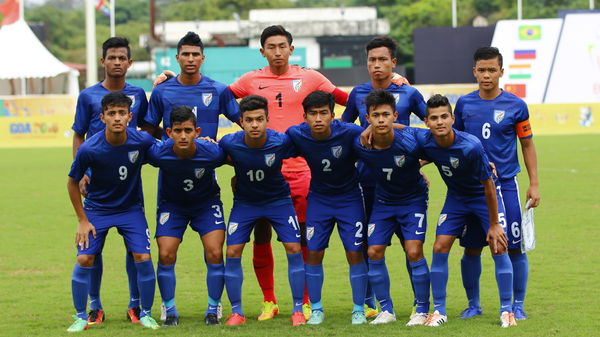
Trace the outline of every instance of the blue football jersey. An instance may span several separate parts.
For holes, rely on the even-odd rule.
[[[493,100],[485,100],[480,98],[479,91],[475,91],[459,98],[455,110],[455,128],[469,133],[476,136],[482,143],[491,161],[495,163],[499,178],[510,178],[516,175],[520,170],[517,151],[517,124],[529,119],[528,107],[524,101],[518,97],[505,91]],[[524,138],[532,137],[530,135]]]
[[[419,119],[424,120],[426,113],[426,104],[420,92],[414,87],[407,85],[397,85],[392,83],[389,87],[385,89],[393,94],[396,100],[396,110],[398,113],[397,123],[406,125],[410,125],[410,116],[413,112]],[[369,125],[366,118],[366,110],[365,99],[374,89],[371,82],[360,84],[353,89],[349,96],[346,108],[341,118],[344,122],[354,122],[358,117],[361,125],[365,128]]]
[[[193,207],[212,197],[218,196],[220,191],[215,175],[215,168],[224,164],[225,154],[218,145],[208,141],[196,139],[196,154],[190,159],[179,159],[173,149],[173,140],[169,139],[164,142],[158,142],[149,149],[147,156],[147,163],[159,168],[158,204],[167,203],[185,207]]]
[[[154,126],[158,126],[162,120],[163,132],[163,140],[167,140],[166,128],[170,128],[170,112],[175,108],[183,105],[190,106],[193,110],[197,118],[197,126],[202,128],[200,137],[209,137],[216,140],[219,119],[219,115],[222,114],[234,123],[239,121],[240,117],[239,106],[233,95],[226,85],[215,81],[203,75],[198,83],[194,85],[183,85],[178,81],[177,77],[172,78],[156,86],[153,90],[150,99],[148,112],[145,119],[146,122]]]
[[[74,122],[72,129],[80,135],[84,135],[88,138],[97,133],[105,129],[105,125],[100,118],[100,114],[102,111],[101,102],[104,96],[112,92],[102,86],[102,81],[81,91],[78,97]],[[142,125],[148,109],[148,103],[146,95],[143,89],[126,83],[124,88],[121,91],[129,97],[132,101],[130,109],[132,113],[132,119],[127,126],[133,128]]]
[[[123,145],[115,146],[108,143],[104,133],[97,133],[82,144],[78,151],[69,173],[70,177],[79,182],[88,168],[95,172],[88,187],[88,195],[84,202],[84,206],[86,210],[115,212],[124,211],[135,205],[143,205],[143,198],[141,179],[141,168],[145,160],[147,150],[154,144],[154,138],[147,133],[131,128],[127,128],[127,140]]]
[[[474,136],[468,133],[455,130],[455,141],[450,147],[444,148],[438,145],[430,131],[425,129],[407,128],[407,130],[416,134],[419,145],[422,152],[420,157],[435,164],[448,188],[448,195],[458,198],[465,197],[481,196],[485,195],[483,186],[481,182],[489,179],[492,175],[488,157],[480,141]]]
[[[267,140],[264,146],[260,148],[249,148],[244,141],[244,131],[226,135],[218,142],[227,155],[231,156],[236,176],[236,183],[234,195],[234,200],[252,204],[267,204],[280,199],[290,198],[290,189],[281,172],[282,160],[297,156],[295,148],[291,140],[286,134],[267,129]]]
[[[354,141],[363,131],[362,127],[352,123],[345,123],[335,119],[331,124],[331,134],[328,139],[320,141],[312,138],[310,126],[306,123],[290,127],[286,132],[296,147],[300,155],[306,159],[311,171],[310,191],[325,194],[334,195],[358,189],[358,176],[355,165],[356,157],[352,149]]]
[[[355,139],[354,146],[354,150],[358,156],[370,170],[376,181],[375,194],[375,199],[384,204],[399,205],[407,204],[416,201],[426,199],[428,191],[425,180],[419,172],[420,166],[418,152],[419,148],[417,142],[413,133],[402,130],[394,130],[394,140],[390,148],[386,149],[368,149],[362,146],[359,138]]]

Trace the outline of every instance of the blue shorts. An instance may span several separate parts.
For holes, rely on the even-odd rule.
[[[95,227],[96,233],[96,238],[93,237],[92,233],[89,234],[89,247],[85,249],[78,248],[78,255],[96,255],[102,251],[107,234],[110,228],[116,227],[119,233],[123,236],[128,252],[142,254],[150,254],[150,235],[143,208],[139,206],[135,206],[123,212],[107,214],[104,212],[100,212],[85,210],[89,222]]]
[[[218,197],[207,200],[192,208],[185,208],[168,203],[161,204],[157,209],[157,221],[155,237],[167,236],[182,239],[188,225],[201,236],[215,230],[225,230],[225,226],[221,200]]]
[[[489,221],[488,208],[485,200],[485,196],[480,196],[464,198],[459,199],[447,194],[445,202],[438,220],[436,235],[448,235],[460,237],[460,245],[469,248],[481,248],[488,245],[486,238],[490,225]],[[500,223],[506,232],[506,223],[504,219],[504,208],[501,196],[497,192],[498,204],[498,211]]]
[[[272,225],[278,236],[278,240],[285,243],[300,243],[300,234],[299,223],[291,199],[287,198],[266,204],[258,205],[254,205],[235,200],[230,214],[227,232],[227,245],[243,244],[250,241],[250,234],[254,227],[256,221],[261,218],[266,218]]]
[[[362,195],[359,191],[333,197],[311,192],[308,197],[308,202],[306,228],[307,247],[309,251],[318,251],[326,249],[335,224],[336,222],[338,226],[338,232],[346,251],[359,251],[363,249],[363,240],[366,228],[364,228],[365,221],[364,206]]]
[[[521,247],[521,226],[522,218],[520,198],[519,189],[516,176],[508,179],[500,179],[501,193],[504,204],[507,227],[508,249],[516,249]]]
[[[427,218],[426,214],[427,208],[427,199],[415,201],[406,205],[387,205],[383,204],[378,201],[374,202],[372,215],[368,225],[368,245],[387,245],[391,244],[391,239],[394,233],[401,233],[405,240],[416,240],[425,241],[425,235],[427,227]]]

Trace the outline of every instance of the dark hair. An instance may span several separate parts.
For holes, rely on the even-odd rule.
[[[265,48],[264,47],[265,42],[269,37],[282,35],[286,37],[288,41],[289,45],[291,45],[293,40],[292,37],[291,33],[288,32],[283,26],[279,25],[274,25],[266,28],[265,28],[261,34],[260,43],[261,41],[261,47]]]
[[[303,101],[302,103],[305,113],[310,109],[324,106],[328,106],[331,112],[334,113],[335,101],[333,94],[320,90],[316,90],[308,95]]]
[[[102,108],[102,112],[106,111],[109,107],[114,106],[127,106],[128,111],[133,101],[126,95],[123,92],[117,91],[116,92],[112,92],[106,95],[102,99],[101,104]]]
[[[381,47],[386,47],[389,51],[392,59],[396,57],[397,44],[392,38],[385,36],[380,36],[372,39],[366,46],[366,49],[367,55],[370,50]]]
[[[124,37],[111,37],[104,42],[102,46],[102,57],[105,58],[107,53],[107,50],[111,48],[126,48],[127,50],[127,56],[130,60],[131,56],[131,52],[128,39]]]
[[[371,107],[376,107],[384,105],[389,105],[395,112],[396,108],[396,101],[393,95],[389,92],[380,88],[369,93],[365,99],[365,103],[368,115]]]
[[[177,45],[177,53],[179,53],[183,45],[196,46],[200,47],[202,53],[204,47],[199,35],[193,32],[189,31],[184,37],[180,39]]]
[[[474,63],[475,63],[479,60],[488,60],[492,59],[497,58],[501,69],[503,65],[503,59],[502,55],[496,47],[480,47],[475,51],[474,56]]]
[[[439,94],[435,94],[428,99],[426,103],[426,116],[430,115],[429,114],[429,110],[430,108],[434,108],[446,106],[448,107],[448,111],[452,114],[452,108],[450,103],[447,97]]]
[[[193,109],[189,106],[183,105],[175,108],[170,112],[170,123],[171,127],[176,123],[182,123],[187,121],[191,121],[196,126],[196,116],[193,112]]]
[[[240,111],[243,118],[243,113],[247,111],[262,109],[265,111],[265,115],[268,117],[268,103],[267,99],[261,96],[257,95],[252,95],[244,97],[239,103]]]

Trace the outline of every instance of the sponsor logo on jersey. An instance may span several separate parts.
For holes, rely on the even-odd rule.
[[[440,226],[447,218],[447,214],[440,214],[438,221],[438,226]]]
[[[399,167],[402,167],[404,165],[405,161],[405,155],[401,155],[399,156],[394,156],[394,160],[395,164]]]
[[[272,154],[265,154],[265,162],[268,167],[270,167],[274,164],[276,156],[274,153],[270,153]]]
[[[228,229],[228,234],[231,235],[238,229],[238,225],[240,225],[236,222],[229,222]]]
[[[456,169],[459,165],[459,159],[454,157],[450,157],[450,163],[452,167]]]
[[[368,225],[368,237],[370,237],[372,233],[373,233],[375,228],[375,224],[373,223],[372,223]]]
[[[208,107],[211,103],[213,98],[213,94],[211,93],[203,93],[202,96],[202,100],[204,104],[204,105]]]
[[[159,222],[162,226],[163,225],[168,221],[170,216],[170,212],[162,212],[159,217]]]
[[[501,110],[494,110],[494,121],[497,123],[499,123],[504,119],[505,115],[505,111]]]
[[[340,158],[343,149],[342,146],[333,146],[332,148],[331,146],[332,155],[336,158]]]
[[[302,84],[302,79],[296,79],[292,80],[292,87],[295,92],[299,92],[301,90]]]
[[[135,95],[127,95],[131,100],[132,102],[130,108],[131,109],[133,109],[135,107],[136,99]]]
[[[398,104],[400,96],[400,94],[398,93],[393,93],[393,96],[395,100],[395,103]]]
[[[203,176],[205,172],[205,168],[196,168],[194,171],[195,176],[198,180],[199,179]]]
[[[306,230],[306,236],[307,240],[311,240],[312,236],[313,238],[314,232],[314,227],[307,227]]]
[[[132,151],[128,152],[128,156],[131,163],[135,163],[137,160],[139,156],[139,152],[137,149],[136,151]]]

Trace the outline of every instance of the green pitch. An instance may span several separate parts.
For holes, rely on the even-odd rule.
[[[104,272],[101,297],[107,318],[104,324],[92,327],[81,335],[94,336],[170,335],[176,336],[205,335],[258,336],[304,335],[309,336],[358,335],[385,336],[394,335],[433,336],[441,334],[449,336],[590,336],[599,334],[600,296],[599,254],[600,172],[598,156],[600,152],[600,136],[581,136],[536,136],[542,197],[541,207],[536,210],[537,249],[529,254],[531,270],[526,305],[528,320],[507,331],[500,328],[498,322],[498,295],[489,251],[484,252],[481,297],[484,315],[466,322],[457,318],[466,304],[460,276],[461,251],[456,245],[451,254],[447,301],[449,322],[435,331],[426,327],[404,327],[411,309],[412,297],[403,256],[397,241],[388,249],[387,262],[392,281],[392,294],[399,322],[382,326],[350,326],[351,296],[345,259],[338,236],[334,235],[324,262],[326,276],[323,292],[326,320],[322,326],[292,327],[290,323],[291,297],[288,285],[285,256],[282,246],[274,240],[276,290],[281,312],[273,321],[256,322],[262,299],[251,265],[251,246],[247,247],[244,256],[244,309],[249,322],[243,327],[206,327],[202,321],[206,304],[205,269],[200,242],[195,232],[188,231],[178,256],[176,302],[181,318],[179,327],[146,332],[140,325],[133,326],[125,320],[128,292],[124,261],[125,251],[122,238],[114,230],[109,234],[104,251]],[[66,180],[71,161],[70,148],[46,149],[0,150],[0,210],[0,336],[64,335],[73,314],[70,285],[75,255],[74,236],[76,219],[66,193]],[[431,182],[429,228],[425,250],[430,263],[436,221],[443,202],[445,188],[434,166],[424,169]],[[156,169],[145,166],[143,173],[148,219],[152,233],[155,225]],[[232,199],[229,185],[232,169],[228,167],[217,170],[226,212],[230,210]],[[157,286],[153,316],[159,316],[160,295]],[[523,196],[527,185],[526,173],[519,176]],[[224,314],[230,314],[228,299],[224,293]],[[157,251],[154,243],[152,253],[156,263]]]

